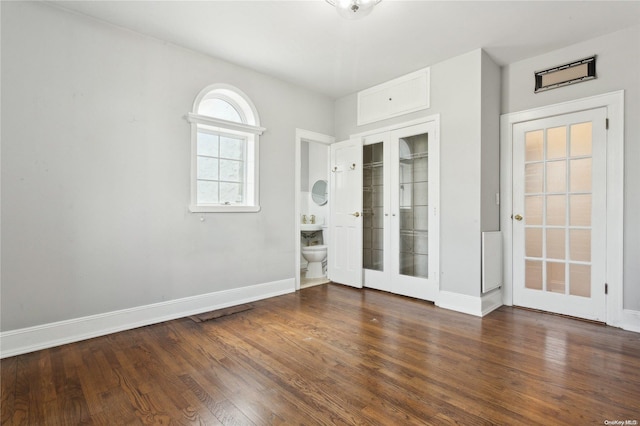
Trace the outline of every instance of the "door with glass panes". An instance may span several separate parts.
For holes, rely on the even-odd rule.
[[[605,277],[606,273],[606,108],[600,108],[520,123],[514,126],[513,165],[513,253],[514,264],[513,276],[513,304],[572,316],[601,321],[606,319]]]
[[[438,174],[438,161],[439,153],[435,122],[431,122],[364,137],[363,146],[363,185],[362,189],[363,211],[363,254],[364,286],[427,300],[435,300],[438,290],[438,195],[439,191]]]

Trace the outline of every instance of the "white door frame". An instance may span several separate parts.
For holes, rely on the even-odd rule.
[[[606,321],[608,325],[621,327],[623,318],[623,241],[624,173],[624,91],[618,91],[605,94],[518,112],[501,115],[500,126],[500,197],[501,201],[500,212],[500,223],[503,236],[503,275],[504,279],[503,296],[503,304],[511,306],[513,302],[513,247],[512,240],[513,168],[513,127],[518,123],[602,107],[607,109],[608,124],[607,139],[607,241],[606,282],[608,286]]]
[[[295,261],[295,291],[300,289],[300,278],[301,234],[300,228],[301,222],[300,218],[302,213],[300,209],[301,195],[300,191],[301,179],[301,142],[311,142],[324,144],[328,146],[336,141],[334,137],[302,129],[296,128],[295,141],[295,158],[294,162],[295,166],[294,179],[294,231],[295,251],[294,255]],[[327,178],[329,175],[329,165],[327,165]]]

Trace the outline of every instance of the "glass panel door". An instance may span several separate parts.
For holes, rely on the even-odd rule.
[[[606,258],[606,151],[605,109],[596,109],[526,122],[514,126],[514,201],[513,212],[514,304],[588,319],[603,320],[605,311],[604,289]]]
[[[363,280],[366,287],[387,291],[393,291],[393,281],[391,277],[391,267],[392,239],[390,221],[390,149],[389,132],[382,132],[377,134],[368,135],[363,138],[363,183],[362,192],[363,208],[362,212],[363,226]]]
[[[399,169],[397,197],[399,208],[399,231],[400,250],[399,273],[408,276],[428,278],[428,242],[428,208],[429,204],[428,183],[428,133],[399,138]]]
[[[364,286],[426,300],[435,300],[439,291],[438,278],[438,223],[437,208],[439,189],[437,126],[434,121],[365,136],[363,140],[363,252]]]
[[[383,141],[373,144],[363,146],[363,153],[363,267],[370,270],[383,271],[384,267],[384,171]]]
[[[391,224],[392,256],[390,267],[394,293],[427,300],[436,300],[439,293],[438,249],[439,153],[437,140],[437,126],[435,121],[402,128],[390,132],[390,155],[389,159]]]

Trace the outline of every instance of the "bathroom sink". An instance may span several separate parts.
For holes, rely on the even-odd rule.
[[[300,227],[301,231],[304,232],[309,232],[320,231],[322,228],[320,224],[301,224]]]

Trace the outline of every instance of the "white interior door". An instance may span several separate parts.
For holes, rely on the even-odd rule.
[[[513,127],[513,303],[517,305],[599,321],[606,321],[606,298],[605,293],[606,259],[606,108],[590,110],[520,123]]]
[[[356,287],[362,287],[362,277],[363,273],[362,264],[362,143],[360,139],[347,140],[330,145],[330,162],[331,168],[329,197],[330,201],[330,223],[329,250],[328,254],[329,262],[328,276],[332,281]]]
[[[364,140],[363,156],[363,248],[364,286],[427,300],[435,300],[439,290],[438,269],[438,226],[439,177],[438,164],[439,154],[435,121],[367,136]]]
[[[394,293],[432,301],[436,300],[439,290],[439,149],[435,121],[403,128],[390,132],[391,150],[390,172],[391,200],[391,246],[392,258],[391,267]]]
[[[390,241],[391,241],[390,180],[389,166],[391,161],[390,152],[389,132],[383,132],[378,134],[368,135],[363,139],[363,185],[362,189],[363,209],[363,285],[367,287],[387,291],[392,291],[391,264],[392,259]]]

